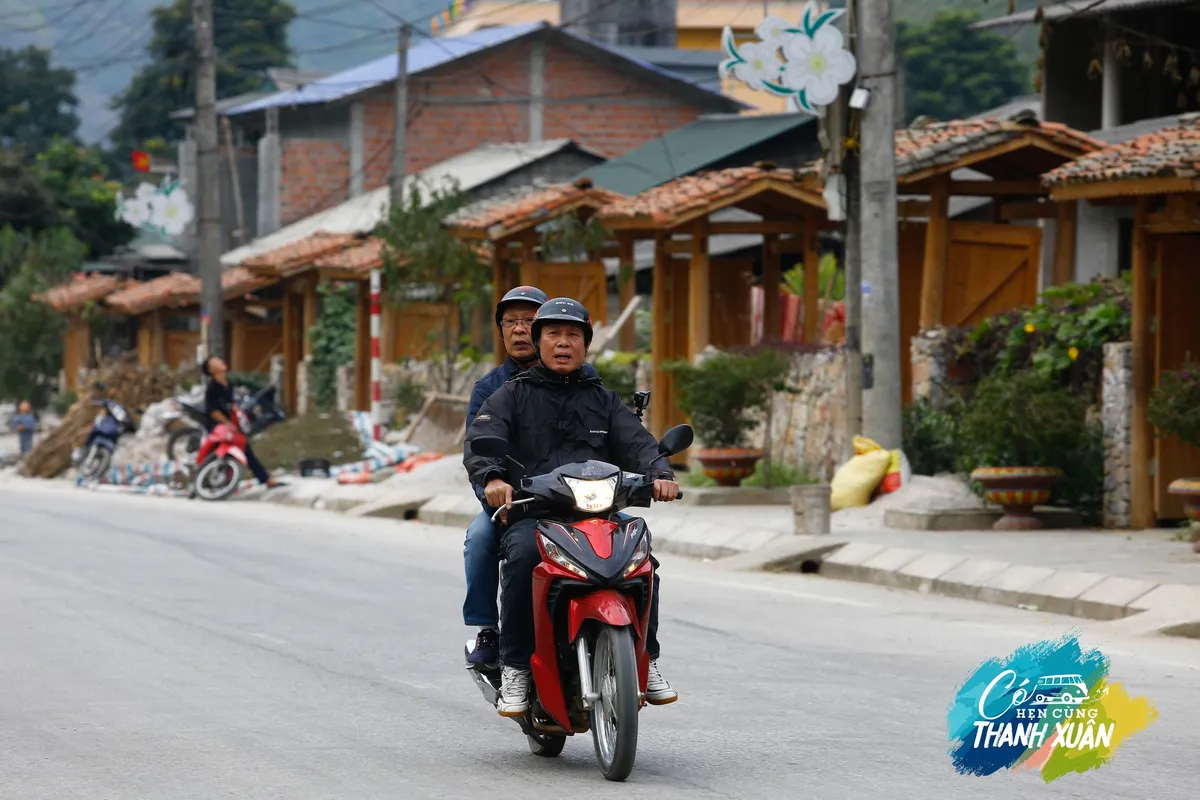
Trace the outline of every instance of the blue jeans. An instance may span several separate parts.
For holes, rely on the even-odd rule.
[[[500,579],[499,574],[500,544],[497,526],[490,519],[491,513],[481,511],[467,529],[464,544],[464,561],[467,591],[463,609],[464,624],[471,627],[497,626],[499,622],[498,595]],[[618,518],[629,519],[628,515],[619,512]]]

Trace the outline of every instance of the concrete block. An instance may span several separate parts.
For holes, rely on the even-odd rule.
[[[926,592],[931,591],[934,581],[968,560],[967,557],[949,553],[929,552],[919,557],[901,568],[898,572],[907,583],[911,583],[916,590]]]
[[[409,520],[416,519],[420,508],[432,499],[431,495],[423,493],[388,492],[383,496],[355,507],[347,512],[348,516],[387,518],[401,520]]]
[[[417,520],[431,524],[465,528],[478,514],[481,507],[477,502],[457,494],[436,496],[421,506],[418,511]]]
[[[1026,590],[1031,586],[1046,579],[1056,571],[1052,568],[1021,565],[1013,565],[981,582],[978,587],[974,599],[997,604],[1014,605],[1023,604]]]
[[[832,541],[826,536],[804,536],[780,535],[759,549],[721,559],[720,564],[724,567],[735,570],[744,571],[799,572],[806,563],[817,565],[825,555],[843,547],[844,541]]]
[[[849,580],[866,580],[863,565],[868,561],[883,552],[886,548],[882,545],[859,542],[851,542],[821,560],[819,573],[824,576],[836,579]]]
[[[1128,606],[1155,588],[1159,584],[1139,579],[1116,577],[1108,577],[1079,596],[1072,604],[1072,614],[1076,616],[1101,620],[1115,620],[1133,613]]]
[[[783,534],[776,530],[757,528],[752,528],[748,530],[739,531],[734,537],[719,542],[715,540],[713,542],[742,552],[751,552],[782,536],[788,536],[792,534]]]
[[[655,537],[652,545],[654,550],[659,553],[670,553],[695,558],[705,558],[715,560],[723,559],[738,555],[744,552],[734,548],[709,542],[678,538],[664,537]]]
[[[1081,595],[1105,579],[1106,576],[1098,573],[1064,570],[1058,570],[1044,580],[1028,587],[1025,598],[1020,603],[1036,606],[1039,611],[1068,615],[1072,614],[1075,600]]]
[[[1195,616],[1196,619],[1200,619],[1200,586],[1173,584],[1161,584],[1130,602],[1127,607],[1132,611],[1159,611],[1169,614],[1182,613]]]
[[[901,568],[925,555],[925,551],[905,548],[887,548],[862,564],[859,568],[859,580],[881,585],[914,589],[919,581],[907,577],[900,572]]]
[[[981,584],[1009,568],[1011,564],[1007,562],[983,559],[969,559],[963,563],[953,568],[932,582],[932,591],[947,596],[970,599],[976,599],[978,588]]]
[[[758,487],[704,487],[684,489],[684,496],[679,502],[685,505],[706,506],[746,506],[769,505],[790,505],[790,500],[788,487],[776,487],[769,489]]]
[[[914,511],[891,509],[885,512],[885,526],[894,529],[952,531],[979,530],[992,530],[994,523],[1003,515],[999,509],[984,508],[930,511]],[[1047,529],[1064,529],[1082,527],[1082,518],[1073,510],[1054,507],[1037,507],[1034,513]]]

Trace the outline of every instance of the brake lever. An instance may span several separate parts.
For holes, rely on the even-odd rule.
[[[513,507],[533,503],[535,498],[528,498],[526,499],[511,502]],[[496,522],[500,516],[501,512],[505,510],[507,506],[500,506],[491,517],[491,522]]]

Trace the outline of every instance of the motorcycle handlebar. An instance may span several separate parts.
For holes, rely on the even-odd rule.
[[[532,498],[532,497],[513,501],[511,506],[515,507],[532,503],[538,498]],[[501,512],[505,510],[505,506],[500,506],[491,517],[491,522],[496,522],[500,516]],[[676,500],[683,499],[683,491],[679,490],[675,498]]]

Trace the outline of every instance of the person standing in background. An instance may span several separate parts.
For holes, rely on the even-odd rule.
[[[19,442],[19,450],[21,458],[26,457],[33,447],[33,438],[37,423],[29,400],[22,400],[18,407],[18,413],[13,416],[9,426],[18,434]]]

